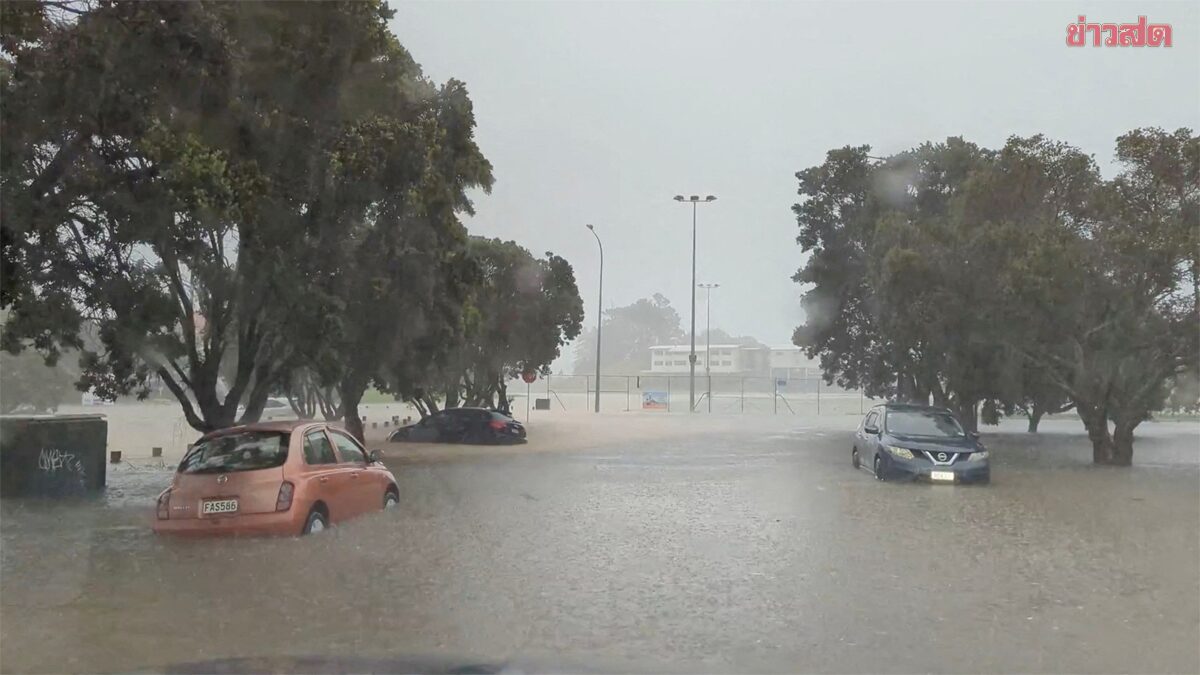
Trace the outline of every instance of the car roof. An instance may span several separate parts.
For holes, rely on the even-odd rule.
[[[919,404],[892,402],[888,402],[876,407],[888,410],[905,411],[920,411],[951,412],[948,408],[940,406],[935,406],[924,404]]]
[[[258,422],[235,426],[212,431],[202,436],[200,440],[204,440],[230,434],[248,432],[280,432],[289,433],[300,427],[315,425],[328,426],[330,423],[311,420],[279,420],[281,421]]]

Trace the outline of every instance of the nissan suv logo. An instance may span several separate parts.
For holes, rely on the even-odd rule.
[[[223,474],[219,475],[216,479],[217,484],[225,484],[228,480],[228,476]]]
[[[945,452],[938,452],[937,455],[938,460],[943,462],[947,460],[948,456]]]

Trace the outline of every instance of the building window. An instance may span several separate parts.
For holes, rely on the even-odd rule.
[[[663,362],[660,360],[655,360],[653,363],[654,366],[662,366]]]
[[[725,360],[721,362],[723,366],[731,366],[732,364],[733,363],[729,360]]]

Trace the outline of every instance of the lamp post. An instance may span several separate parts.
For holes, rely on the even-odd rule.
[[[702,199],[697,194],[686,198],[682,195],[675,195],[674,200],[678,202],[690,202],[693,206],[692,250],[691,305],[691,340],[689,360],[689,412],[694,413],[695,399],[695,365],[696,361],[695,344],[695,317],[696,295],[696,222],[697,204],[702,203],[709,203],[715,201],[716,197],[712,195],[708,195]]]
[[[596,387],[594,405],[594,412],[600,413],[600,383],[601,361],[601,340],[602,318],[602,294],[603,272],[603,250],[602,243],[592,224],[585,225],[597,240],[600,255],[597,321],[597,341],[596,364]]]
[[[712,413],[711,371],[711,291],[714,289],[719,288],[720,284],[714,283],[702,283],[697,285],[706,291],[706,364],[705,371],[707,386],[707,402],[708,412]]]

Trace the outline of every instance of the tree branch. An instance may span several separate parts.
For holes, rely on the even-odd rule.
[[[167,387],[177,399],[180,403],[186,419],[191,427],[199,431],[205,432],[210,430],[207,424],[197,416],[190,400],[182,388],[172,379],[170,374],[165,368],[160,366],[156,372]]]

